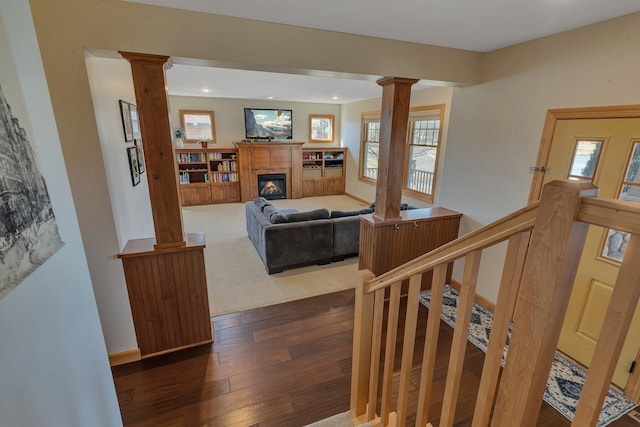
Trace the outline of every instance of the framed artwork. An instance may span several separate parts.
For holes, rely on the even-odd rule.
[[[135,139],[134,142],[136,149],[137,158],[138,164],[138,169],[140,173],[141,174],[145,172],[145,166],[144,153],[142,144],[141,139]]]
[[[309,142],[326,143],[330,143],[334,141],[334,115],[309,115]]]
[[[130,115],[130,119],[132,130],[132,136],[134,140],[138,140],[141,138],[139,118],[138,117],[137,109],[136,105],[130,104],[129,103]]]
[[[128,146],[127,150],[129,165],[132,183],[133,187],[140,183],[140,174],[137,155],[137,146],[129,147]]]
[[[130,105],[127,101],[119,100],[120,109],[125,139],[125,142],[133,142],[133,130],[131,120]]]

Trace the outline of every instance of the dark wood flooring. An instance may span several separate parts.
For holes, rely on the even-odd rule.
[[[113,374],[124,424],[128,427],[189,427],[204,426],[299,427],[348,410],[349,405],[354,293],[350,290],[213,318],[215,343],[113,368]],[[469,426],[484,354],[469,343],[456,417],[456,426]],[[441,323],[441,343],[430,414],[439,414],[441,402],[437,396],[443,392],[447,361],[446,351],[452,337],[452,329]],[[570,426],[568,421],[545,403],[537,426]],[[626,416],[611,425],[615,427],[637,427],[638,423]],[[422,352],[424,330],[418,332],[416,352],[418,363]],[[419,324],[425,325],[427,310],[421,307]],[[437,427],[439,419],[436,415],[430,421]],[[416,386],[419,379],[417,370],[412,385]],[[415,419],[410,419],[408,425],[413,425]],[[415,401],[409,405],[415,408]]]

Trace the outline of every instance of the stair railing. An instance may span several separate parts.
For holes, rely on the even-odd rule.
[[[383,426],[406,426],[411,382],[422,273],[433,271],[431,294],[417,400],[416,426],[428,425],[443,297],[448,264],[464,258],[464,266],[439,425],[449,427],[453,425],[482,250],[506,241],[507,248],[491,331],[473,415],[473,427],[535,426],[589,224],[613,228],[631,235],[602,327],[572,426],[595,426],[640,294],[640,205],[616,200],[596,199],[598,189],[590,183],[555,181],[545,186],[540,201],[377,277],[367,270],[358,272],[356,291],[351,397],[351,415],[360,421],[375,421]],[[399,374],[394,372],[402,282],[409,280]],[[500,376],[504,345],[510,323],[512,327],[507,360]],[[388,295],[386,341],[382,342],[386,295]],[[392,409],[393,379],[397,375],[397,401]]]

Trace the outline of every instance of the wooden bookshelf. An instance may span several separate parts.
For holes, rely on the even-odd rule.
[[[238,202],[240,201],[239,174],[237,168],[237,150],[233,148],[182,148],[175,150],[178,179],[180,186],[181,199],[183,206]]]
[[[302,154],[303,196],[308,197],[329,195],[344,194],[345,190],[346,162],[347,148],[335,148],[317,149],[303,149]]]

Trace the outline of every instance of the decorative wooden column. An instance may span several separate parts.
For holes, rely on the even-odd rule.
[[[175,165],[165,81],[165,69],[170,68],[171,62],[169,56],[164,56],[125,52],[118,52],[131,63],[138,112],[147,169],[147,175],[156,240],[155,247],[159,249],[185,246],[180,198]]]
[[[129,240],[118,257],[122,260],[138,345],[142,359],[185,348],[212,342],[212,332],[203,252],[205,247],[204,233],[190,233],[185,241],[174,151],[172,141],[164,71],[170,64],[170,57],[126,52],[119,53],[131,63],[139,119],[146,161],[147,178],[155,233],[155,238]]]
[[[404,171],[407,127],[410,103],[411,86],[419,80],[414,79],[387,77],[376,82],[383,87],[379,144],[378,171],[376,191],[376,204],[374,217],[385,220],[390,219],[400,218],[400,209]]]

